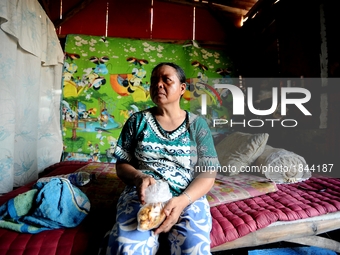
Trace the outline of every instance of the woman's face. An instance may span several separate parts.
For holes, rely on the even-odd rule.
[[[181,83],[178,77],[176,70],[172,67],[167,65],[163,65],[153,72],[151,78],[150,92],[151,98],[154,103],[159,106],[164,105],[175,103],[179,104],[180,99],[185,91],[186,87],[186,83]]]

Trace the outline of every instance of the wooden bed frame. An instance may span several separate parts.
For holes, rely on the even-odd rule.
[[[282,241],[323,248],[331,250],[340,253],[340,242],[316,235],[318,235],[335,230],[340,229],[340,212],[335,212],[324,215],[309,218],[301,220],[291,221],[286,222],[282,221],[276,222],[264,228],[248,234],[233,241],[227,242],[211,249],[212,252],[242,248],[259,246]]]

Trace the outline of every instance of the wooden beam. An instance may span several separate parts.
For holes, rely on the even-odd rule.
[[[340,251],[340,242],[326,238],[318,236],[308,236],[310,237],[306,237],[291,239],[287,240],[287,242],[290,242],[304,245],[311,246],[316,246],[322,248],[331,250],[339,253]]]
[[[251,247],[284,241],[291,242],[295,240],[301,241],[302,239],[297,238],[306,238],[310,236],[315,236],[327,232],[335,230],[340,228],[340,219],[339,221],[340,213],[338,212],[328,214],[330,219],[323,218],[323,216],[317,216],[309,219],[293,222],[295,221],[288,222],[282,225],[276,225],[272,226],[270,225],[266,227],[250,233],[233,241],[227,242],[211,249],[212,252],[241,248],[247,247]],[[334,219],[331,215],[336,215]],[[338,247],[337,245],[334,247]]]
[[[57,28],[73,17],[75,15],[88,6],[93,0],[84,0],[82,1],[81,1],[72,8],[69,11],[62,15],[63,17],[60,21],[60,19],[53,22],[55,27]]]
[[[277,0],[258,0],[248,12],[245,16],[245,18],[252,18],[255,14],[256,16],[257,12],[261,10],[262,8],[266,6],[266,7],[269,6],[275,2]]]
[[[212,3],[212,7],[213,6],[217,9],[223,11],[228,12],[239,15],[245,16],[248,12],[247,10],[234,7],[226,6],[227,5],[222,5],[214,3]]]
[[[157,0],[157,1],[173,3],[178,4],[194,6],[195,7],[206,8],[210,5],[214,5],[219,10],[235,14],[240,15],[240,14],[244,14],[244,16],[247,12],[247,10],[242,9],[230,6],[220,4],[216,4],[210,1],[201,1],[203,0],[197,1],[192,1],[174,0]]]
[[[228,6],[235,7],[242,9],[250,10],[252,7],[257,1],[238,0],[225,0],[227,1],[221,0],[214,0],[209,2]]]
[[[196,7],[203,7],[203,4],[199,2],[186,1],[180,0],[155,0],[161,2],[165,2],[177,4],[186,5]]]

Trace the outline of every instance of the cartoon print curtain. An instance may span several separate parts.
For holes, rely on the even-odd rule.
[[[111,156],[123,125],[132,113],[153,106],[149,93],[150,72],[155,65],[161,62],[174,62],[183,68],[187,77],[187,90],[183,96],[181,104],[183,108],[197,114],[201,114],[201,94],[207,94],[207,113],[205,117],[215,136],[230,131],[227,126],[213,127],[211,122],[215,118],[229,119],[232,105],[232,98],[227,89],[214,89],[213,84],[234,84],[232,64],[231,60],[221,52],[202,48],[194,41],[188,41],[188,44],[183,45],[119,38],[114,38],[79,35],[69,35],[66,40],[65,51],[66,57],[63,74],[62,126],[64,149],[64,160],[79,160],[103,162],[115,162]]]

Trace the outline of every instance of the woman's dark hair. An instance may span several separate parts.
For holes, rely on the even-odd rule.
[[[186,78],[184,70],[181,67],[174,63],[170,62],[164,62],[160,63],[154,67],[151,73],[152,74],[162,66],[166,65],[169,66],[173,67],[175,69],[180,82],[182,83],[186,83]]]

